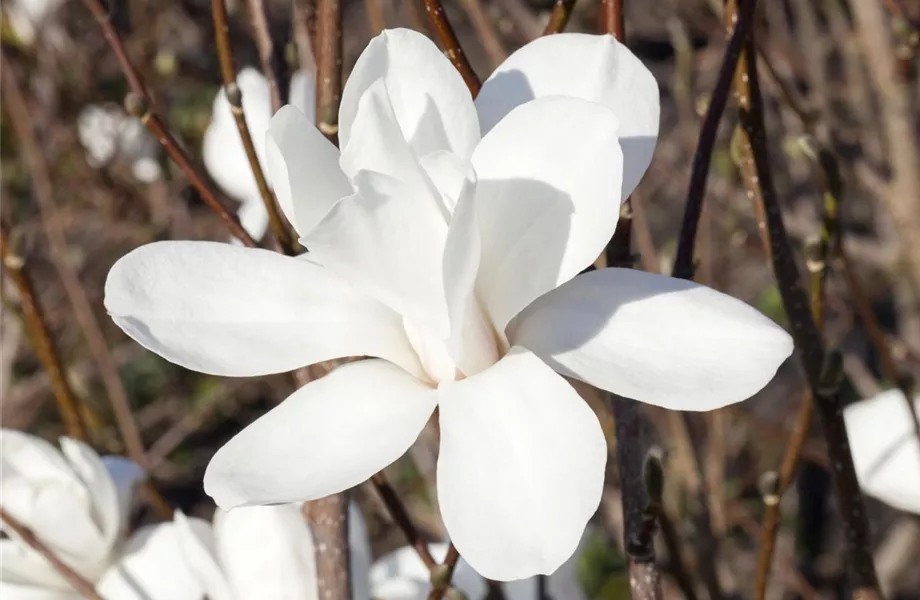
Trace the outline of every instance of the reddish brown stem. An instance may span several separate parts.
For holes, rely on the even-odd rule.
[[[243,106],[242,92],[236,82],[236,71],[233,62],[225,0],[212,0],[211,4],[216,40],[217,52],[226,95],[252,172],[269,219],[270,226],[283,252],[288,255],[292,256],[298,253],[298,245],[280,212],[278,205],[270,189],[257,154],[249,127],[246,122]],[[278,93],[276,88],[273,93]]]
[[[446,15],[440,0],[424,0],[425,7],[431,21],[435,34],[448,58],[461,75],[474,98],[478,95],[481,85],[479,78],[473,70]]]
[[[68,436],[83,441],[87,441],[87,430],[79,409],[79,402],[65,374],[58,350],[52,338],[32,283],[25,270],[25,261],[13,251],[9,237],[11,228],[3,219],[0,223],[0,256],[8,279],[16,288],[20,305],[22,309],[24,323],[35,352],[49,376],[54,397]]]
[[[549,35],[563,32],[565,29],[572,15],[576,0],[556,0],[550,15],[549,21],[543,31],[543,35]]]
[[[50,563],[53,568],[63,577],[71,587],[85,598],[92,600],[103,600],[103,598],[98,594],[93,585],[60,559],[25,526],[0,506],[0,519],[16,536]]]

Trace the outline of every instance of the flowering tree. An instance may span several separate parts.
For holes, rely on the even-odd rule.
[[[849,588],[859,598],[881,598],[862,490],[900,510],[920,513],[920,426],[909,377],[877,322],[841,240],[842,177],[833,138],[805,113],[755,38],[755,0],[731,0],[718,10],[725,26],[712,88],[704,107],[678,218],[671,258],[659,260],[640,190],[649,184],[672,101],[652,60],[626,44],[622,2],[600,1],[601,32],[563,32],[576,14],[574,1],[560,0],[548,11],[543,32],[511,53],[477,0],[462,2],[494,67],[483,81],[439,0],[424,0],[432,34],[389,25],[384,3],[369,1],[366,9],[375,34],[346,69],[343,6],[335,0],[291,2],[294,45],[285,53],[261,0],[244,3],[262,67],[237,69],[234,20],[223,0],[212,0],[210,27],[223,86],[207,95],[210,114],[199,148],[176,135],[168,106],[136,67],[118,7],[84,0],[128,81],[125,107],[93,104],[74,123],[87,165],[109,179],[122,163],[150,195],[153,221],[170,222],[172,173],[159,149],[226,230],[206,236],[185,227],[132,244],[110,260],[98,303],[88,297],[69,258],[43,140],[36,134],[20,68],[3,54],[3,109],[26,158],[54,261],[105,386],[122,441],[114,440],[99,409],[70,379],[16,236],[3,214],[2,255],[30,336],[49,377],[65,431],[60,452],[37,436],[3,428],[1,587],[11,598],[189,600],[504,597],[515,600],[610,597],[609,584],[592,582],[593,544],[618,545],[633,598],[697,597],[697,577],[712,600],[726,594],[718,549],[729,537],[725,507],[726,445],[735,443],[723,415],[758,393],[772,401],[801,387],[802,402],[779,468],[758,478],[763,508],[752,597],[765,599],[780,527],[780,502],[808,450],[810,422],[817,415],[838,513]],[[194,480],[216,507],[173,499],[158,466],[202,424],[191,413],[148,449],[137,396],[124,385],[98,309],[135,343],[201,382],[244,377],[285,391],[204,449],[208,466]],[[738,110],[730,151],[774,280],[775,310],[712,280],[712,253],[695,263],[715,218],[704,210],[710,166],[718,161],[719,125],[729,104]],[[811,287],[806,292],[781,206],[757,57],[809,133],[795,146],[807,173],[817,172],[824,193],[819,237],[804,246]],[[831,270],[839,269],[894,389],[860,403],[829,328]],[[46,35],[62,44],[56,3],[19,0],[9,10],[20,47],[33,49]],[[423,472],[433,530],[420,532],[417,497],[390,480],[407,453]],[[689,498],[696,567],[688,570],[670,511]],[[368,514],[386,515],[405,539],[383,550],[366,524]],[[908,142],[896,162],[911,193],[909,161],[920,165]],[[674,48],[690,46],[679,18],[668,25]],[[160,53],[157,76],[170,78],[184,67]],[[671,568],[664,578],[653,540],[660,530]],[[879,28],[877,13],[861,8],[853,12],[861,27]],[[683,459],[689,483],[684,499],[672,490]],[[705,458],[694,413],[706,413]],[[914,280],[912,244],[904,242],[908,278]],[[128,457],[100,457],[93,448],[123,450]],[[526,30],[531,13],[517,5],[519,27]],[[781,367],[794,354],[803,374]],[[237,211],[227,209],[222,193],[239,202]],[[377,500],[357,493],[367,481]],[[894,1],[904,27],[915,26]],[[821,480],[801,475],[802,487]]]

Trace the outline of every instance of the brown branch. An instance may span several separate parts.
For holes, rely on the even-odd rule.
[[[341,0],[317,0],[317,20],[316,33],[317,61],[316,116],[318,129],[331,141],[337,144],[338,136],[338,115],[342,89],[342,13]]]
[[[259,53],[262,71],[269,85],[273,113],[277,112],[287,101],[289,93],[289,78],[286,72],[286,63],[282,46],[275,43],[272,37],[264,3],[264,0],[245,0],[246,9],[252,29],[252,36],[255,42]]]
[[[0,518],[12,532],[26,544],[44,558],[62,577],[72,588],[84,597],[91,600],[103,600],[103,598],[98,594],[93,585],[60,559],[40,540],[36,537],[34,533],[0,506]]]
[[[625,25],[623,11],[623,0],[602,0],[601,5],[601,28],[603,32],[614,35],[619,42],[624,42],[625,38]]]
[[[333,600],[346,600],[351,598],[351,583],[349,575],[348,517],[348,501],[347,494],[341,493],[304,503],[302,509],[305,519],[309,524],[313,535],[315,550],[318,598]]]
[[[436,566],[432,573],[432,578],[433,586],[431,591],[428,596],[428,600],[441,600],[450,586],[451,580],[460,556],[453,544],[451,543],[448,548],[444,563]]]
[[[610,394],[611,408],[614,416],[617,445],[617,457],[622,495],[624,548],[629,559],[629,583],[633,600],[657,600],[662,598],[660,569],[656,560],[653,535],[657,525],[657,518],[660,507],[660,489],[656,498],[651,494],[646,481],[643,464],[650,447],[645,423],[638,403],[634,400]]]
[[[550,15],[548,23],[543,31],[543,35],[549,35],[563,32],[571,18],[576,0],[556,0]]]
[[[80,412],[79,402],[65,374],[58,350],[55,345],[31,281],[25,270],[25,259],[16,255],[11,245],[9,224],[4,220],[0,220],[0,255],[7,277],[17,290],[19,302],[22,309],[24,324],[36,354],[43,365],[49,377],[54,397],[68,436],[83,441],[87,441],[87,429]]]
[[[760,92],[753,31],[745,43],[744,55],[735,80],[735,95],[739,108],[741,161],[753,170],[754,176],[744,178],[751,197],[757,189],[762,202],[771,254],[770,258],[795,342],[799,349],[817,411],[822,423],[832,466],[832,471],[843,528],[849,574],[856,594],[865,598],[879,598],[878,582],[872,559],[868,522],[854,466],[842,413],[839,361],[826,351],[820,331],[811,313],[808,295],[802,287],[798,270],[784,223],[769,164],[762,101]],[[726,22],[731,23],[737,13],[736,0],[731,0],[726,7]]]
[[[748,0],[744,4],[734,25],[722,62],[716,84],[714,88],[701,126],[696,149],[693,159],[685,209],[672,274],[675,278],[692,279],[694,270],[693,257],[697,233],[705,196],[710,164],[717,136],[718,127],[730,93],[733,76],[740,56],[744,39],[752,23],[756,0]]]
[[[107,11],[101,0],[83,0],[85,4],[95,18],[114,53],[128,82],[132,92],[126,100],[126,107],[129,113],[138,117],[151,132],[169,156],[180,168],[207,206],[219,216],[232,234],[248,247],[255,247],[256,243],[242,227],[239,222],[221,203],[205,178],[201,176],[192,164],[188,156],[169,132],[167,128],[153,109],[154,103],[143,84],[138,73],[128,58],[122,43],[111,22]]]
[[[298,254],[298,245],[282,217],[277,203],[270,189],[258,157],[244,114],[242,92],[236,82],[236,71],[233,61],[226,7],[224,0],[211,0],[211,6],[215,32],[217,52],[225,91],[248,161],[269,219],[270,226],[283,252],[291,256]],[[277,89],[273,88],[273,93],[277,93]]]
[[[427,543],[421,538],[401,500],[390,485],[383,472],[379,472],[371,477],[371,482],[398,528],[402,531],[408,542],[415,550],[427,569],[432,570],[437,566],[437,562],[430,553]]]
[[[424,0],[424,4],[435,33],[444,51],[451,62],[461,75],[474,98],[478,95],[481,86],[481,82],[469,63],[465,53],[450,23],[447,18],[440,0]]]

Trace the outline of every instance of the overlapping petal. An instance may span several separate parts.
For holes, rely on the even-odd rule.
[[[305,241],[307,245],[320,261],[349,280],[354,281],[401,315],[408,317],[418,326],[429,328],[446,338],[448,325],[442,281],[442,257],[447,228],[438,193],[422,169],[417,159],[402,139],[384,80],[378,80],[363,95],[355,121],[355,131],[360,133],[343,153],[342,168],[352,179],[358,192],[336,204]]]
[[[521,48],[508,57],[485,82],[475,102],[484,136],[513,109],[536,98],[554,95],[572,96],[604,104],[614,112],[621,122],[620,137],[623,153],[622,199],[628,197],[650,164],[658,135],[660,111],[658,86],[652,74],[633,53],[612,36],[600,36],[577,33],[566,33],[539,38]]]
[[[920,514],[920,443],[915,434],[913,422],[914,417],[904,396],[899,390],[893,389],[884,392],[870,399],[849,405],[844,410],[844,418],[850,443],[854,464],[861,487],[868,494],[900,510]],[[912,403],[915,411],[920,414],[920,400],[914,399]]]
[[[247,505],[293,502],[324,497],[360,483],[401,456],[414,441],[437,404],[437,393],[392,364],[378,360],[367,360],[338,367],[328,375],[301,388],[283,402],[239,433],[217,452],[208,466],[204,479],[205,491],[224,509]]]
[[[208,242],[159,242],[138,248],[119,260],[110,270],[106,283],[105,305],[115,322],[138,343],[175,363],[200,372],[232,376],[250,376],[287,371],[313,363],[339,357],[368,355],[383,357],[411,371],[419,372],[416,357],[405,337],[400,317],[378,302],[362,294],[309,259],[287,257],[269,251]]]
[[[574,276],[597,258],[612,235],[618,219],[622,156],[617,140],[618,123],[615,115],[602,105],[577,98],[555,96],[538,99],[515,109],[484,137],[471,159],[477,172],[476,209],[482,243],[482,257],[477,288],[497,330],[501,332],[509,320],[534,299]]]
[[[105,573],[97,587],[97,591],[107,600],[202,600],[205,596],[205,590],[196,578],[181,550],[179,534],[173,522],[145,527],[137,531],[126,546],[120,560]],[[216,600],[226,600],[212,596]]]
[[[629,269],[612,268],[584,274],[538,299],[520,314],[509,329],[509,340],[533,351],[557,371],[617,394],[674,410],[711,410],[743,400],[762,390],[794,348],[791,338],[783,329],[744,302],[695,283]]]
[[[406,29],[386,30],[371,41],[359,58],[344,88],[339,113],[339,136],[342,148],[346,149],[360,134],[354,125],[362,97],[376,81],[383,79],[390,91],[396,116],[404,139],[408,140],[416,155],[421,156],[440,150],[448,150],[460,157],[468,159],[480,137],[476,111],[469,93],[461,77],[429,38],[420,33]]]
[[[272,506],[241,507],[230,511],[218,510],[213,521],[217,555],[235,598],[243,599],[256,598],[267,600],[314,600],[318,597],[315,552],[312,535],[304,520],[300,505],[285,504]]]
[[[340,199],[353,193],[353,189],[339,166],[339,151],[314,125],[311,119],[295,106],[284,106],[272,118],[266,142],[266,171],[279,204],[287,219],[301,236],[307,236],[334,204]]]
[[[570,385],[530,352],[516,346],[492,368],[461,381],[442,384],[439,389],[440,405],[441,444],[438,462],[438,497],[444,522],[455,546],[472,567],[485,577],[506,581],[554,571],[573,554],[588,520],[598,507],[602,491],[607,453],[606,441],[596,416]]]

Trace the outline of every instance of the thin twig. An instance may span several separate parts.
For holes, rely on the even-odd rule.
[[[548,23],[543,31],[543,35],[549,35],[563,32],[571,18],[576,0],[556,0],[550,15]]]
[[[447,17],[440,0],[424,0],[424,4],[435,33],[446,55],[461,75],[474,98],[478,95],[481,85],[480,79],[473,70]]]
[[[653,537],[657,524],[660,500],[653,501],[644,480],[643,463],[650,447],[645,423],[638,403],[634,400],[610,394],[611,406],[615,420],[617,447],[617,456],[623,504],[623,525],[624,546],[629,562],[629,584],[633,600],[657,600],[663,597],[662,593],[660,569],[656,559]]]
[[[289,93],[289,78],[286,72],[286,63],[282,46],[275,43],[272,37],[266,13],[264,0],[245,0],[246,9],[252,29],[252,34],[258,50],[263,73],[269,85],[273,113],[277,112],[287,101]]]
[[[226,95],[252,172],[269,219],[270,226],[283,252],[288,255],[296,255],[298,251],[297,244],[280,212],[278,205],[270,189],[257,154],[244,114],[242,92],[236,82],[236,71],[233,62],[225,0],[211,0],[211,6],[215,32],[217,52]]]
[[[762,101],[759,85],[753,31],[745,43],[744,55],[735,80],[735,94],[739,107],[742,162],[752,167],[756,177],[745,177],[745,184],[752,196],[754,188],[760,192],[771,251],[771,260],[784,306],[790,322],[793,337],[800,351],[817,411],[822,423],[829,451],[847,552],[847,568],[856,594],[865,598],[879,598],[878,582],[872,559],[868,522],[854,466],[842,413],[839,362],[826,352],[820,331],[811,313],[808,296],[801,284],[800,276],[785,227],[769,165]],[[737,9],[736,0],[731,0],[726,7],[726,21],[731,23]]]
[[[625,39],[625,26],[623,10],[623,0],[602,0],[601,7],[601,18],[602,22],[601,27],[603,32],[614,35],[622,43]]]
[[[427,569],[433,570],[438,564],[429,551],[428,546],[418,533],[402,501],[390,485],[383,472],[379,472],[371,477],[371,482],[387,509],[391,517],[405,536],[410,545],[414,548]]]
[[[111,22],[107,11],[101,0],[84,0],[84,3],[94,16],[115,55],[128,82],[132,92],[126,101],[128,112],[138,117],[151,132],[169,156],[180,168],[207,206],[219,216],[232,234],[248,247],[256,247],[256,243],[242,227],[237,220],[217,198],[216,194],[206,180],[193,166],[188,156],[168,130],[154,110],[154,102],[144,86],[139,75],[127,56],[123,45]]]
[[[0,506],[0,518],[11,531],[27,545],[50,563],[50,564],[74,590],[89,600],[103,600],[102,596],[98,594],[93,585],[55,555],[42,541],[37,538],[33,532]]]
[[[331,141],[337,144],[338,136],[338,115],[342,89],[342,9],[340,0],[318,0],[316,34],[317,60],[316,115],[318,129]]]
[[[432,574],[433,587],[428,596],[428,600],[441,600],[448,589],[455,569],[460,557],[458,552],[452,543],[450,543],[444,563],[437,566]]]
[[[803,394],[793,430],[781,461],[775,484],[762,491],[765,507],[755,583],[755,600],[761,600],[765,598],[777,535],[780,523],[780,501],[792,482],[812,423],[814,404],[810,390]],[[825,305],[826,299],[825,286],[830,258],[841,247],[839,213],[841,196],[839,186],[834,183],[826,186],[823,208],[822,226],[819,238],[811,244],[807,264],[811,277],[811,310],[816,326],[823,331],[825,319]],[[834,178],[835,183],[840,178]]]
[[[31,282],[25,270],[25,259],[16,255],[11,245],[9,224],[4,220],[0,220],[0,255],[7,276],[17,290],[19,302],[22,309],[24,323],[36,354],[42,363],[50,379],[51,387],[68,436],[83,441],[87,441],[87,429],[80,412],[79,402],[65,374],[59,354],[46,322],[43,311]]]
[[[744,39],[752,22],[756,0],[749,0],[743,4],[739,17],[735,23],[722,62],[716,84],[713,90],[705,116],[701,125],[696,149],[693,159],[685,209],[672,274],[674,278],[692,279],[694,270],[693,259],[695,243],[707,185],[709,169],[718,131],[719,124],[730,94],[732,81],[741,52]]]

